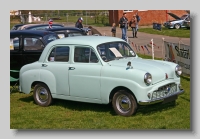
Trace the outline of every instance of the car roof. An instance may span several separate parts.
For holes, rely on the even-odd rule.
[[[35,35],[42,36],[42,37],[48,34],[56,34],[54,32],[42,30],[11,30],[10,33],[10,35]]]
[[[65,30],[69,30],[80,31],[84,31],[80,29],[75,27],[56,27],[58,28],[47,29],[45,30],[54,31],[58,31]]]
[[[84,36],[68,37],[56,40],[54,42],[50,42],[54,44],[52,45],[59,44],[70,44],[81,45],[85,45],[96,46],[103,43],[117,41],[122,41],[126,42],[120,38],[108,36],[96,36],[90,35],[92,36],[86,35],[88,36]]]
[[[16,27],[26,25],[24,24],[15,24],[14,26]]]
[[[49,26],[49,24],[28,24],[24,25],[20,28],[29,28],[36,27],[45,26]],[[60,24],[52,24],[52,26],[60,26],[64,27],[64,25]]]
[[[85,46],[83,45],[92,46],[95,50],[96,48],[96,46],[103,43],[112,42],[127,42],[121,39],[122,38],[107,36],[77,36],[75,37],[68,37],[60,39],[55,40],[51,42],[47,45],[43,51],[43,52],[39,60],[41,62],[45,59],[47,52],[48,54],[49,49],[50,49],[55,45],[59,45],[68,44],[68,45],[70,44],[79,46],[80,45]]]

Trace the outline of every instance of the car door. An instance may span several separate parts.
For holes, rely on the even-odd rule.
[[[10,69],[20,69],[23,64],[23,58],[21,49],[22,39],[20,35],[12,35],[11,33],[10,38]]]
[[[42,68],[41,69],[45,70],[45,73],[48,72],[54,77],[56,85],[56,94],[59,95],[64,95],[68,96],[69,94],[69,83],[68,70],[70,65],[69,62],[70,47],[66,45],[61,45],[63,46],[56,46],[49,51],[50,52],[48,56],[47,55],[47,60],[42,64]]]
[[[40,36],[23,36],[23,51],[22,49],[23,61],[24,65],[27,64],[32,63],[39,60],[39,58],[45,46],[45,44],[41,41]]]
[[[79,97],[91,99],[100,99],[100,81],[101,71],[102,65],[95,52],[94,49],[93,49],[88,46],[75,46],[73,50],[73,57],[72,62],[69,68],[69,78],[70,92],[70,96],[77,97]]]

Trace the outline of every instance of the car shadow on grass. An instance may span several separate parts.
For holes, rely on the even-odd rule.
[[[112,107],[111,103],[107,104],[100,104],[92,103],[82,102],[74,101],[66,100],[54,99],[52,105],[56,106],[60,106],[65,108],[67,109],[79,111],[87,111],[102,112],[108,112],[110,111],[112,115],[115,115],[115,113],[116,112],[112,111]]]
[[[144,106],[140,106],[137,111],[137,114],[141,114],[146,115],[153,114],[159,112],[165,111],[169,109],[173,109],[175,107],[179,105],[176,101],[171,101],[173,102],[169,102],[164,104],[161,103],[155,104]]]
[[[93,103],[81,102],[66,100],[57,99],[53,99],[53,102],[49,108],[52,106],[64,107],[66,109],[78,111],[90,111],[99,112],[103,112],[107,113],[108,112],[113,116],[118,116],[115,112],[113,108],[111,103],[107,104],[97,104]],[[173,101],[165,104],[156,104],[145,106],[139,106],[135,115],[132,116],[137,116],[138,114],[147,115],[153,114],[159,112],[165,111],[169,109],[171,109],[179,105],[177,102]],[[29,96],[22,98],[18,99],[24,102],[31,103],[29,102],[34,102],[33,104],[36,105],[38,104],[35,103],[32,95],[30,96],[29,94]],[[46,108],[48,108],[47,106]]]
[[[63,107],[67,109],[78,111],[86,111],[103,112],[109,112],[110,110],[111,115],[115,115],[115,113],[112,108],[112,106],[109,102],[109,104],[99,104],[83,102],[72,101],[68,100],[57,99],[53,99],[53,101],[51,105],[50,104],[49,108],[52,106]],[[21,98],[18,100],[28,103],[33,102],[34,105],[37,105],[34,101],[33,95]],[[48,108],[47,106],[46,108]]]

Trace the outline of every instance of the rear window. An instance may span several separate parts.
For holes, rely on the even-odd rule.
[[[17,37],[12,38],[11,36],[10,41],[10,50],[19,50],[19,38]]]
[[[49,29],[49,26],[47,25],[45,26],[41,26],[26,28],[29,30],[42,30]],[[52,28],[57,28],[64,27],[62,25],[53,25]]]
[[[58,34],[51,34],[47,35],[43,37],[45,42],[47,43],[45,44],[47,44],[57,39],[58,39],[60,38],[56,35]]]

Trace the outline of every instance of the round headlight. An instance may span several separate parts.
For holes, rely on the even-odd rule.
[[[147,85],[151,84],[152,80],[152,77],[150,73],[146,73],[144,76],[144,81]]]
[[[175,69],[175,72],[177,76],[180,76],[182,74],[182,70],[181,66],[177,65]]]

